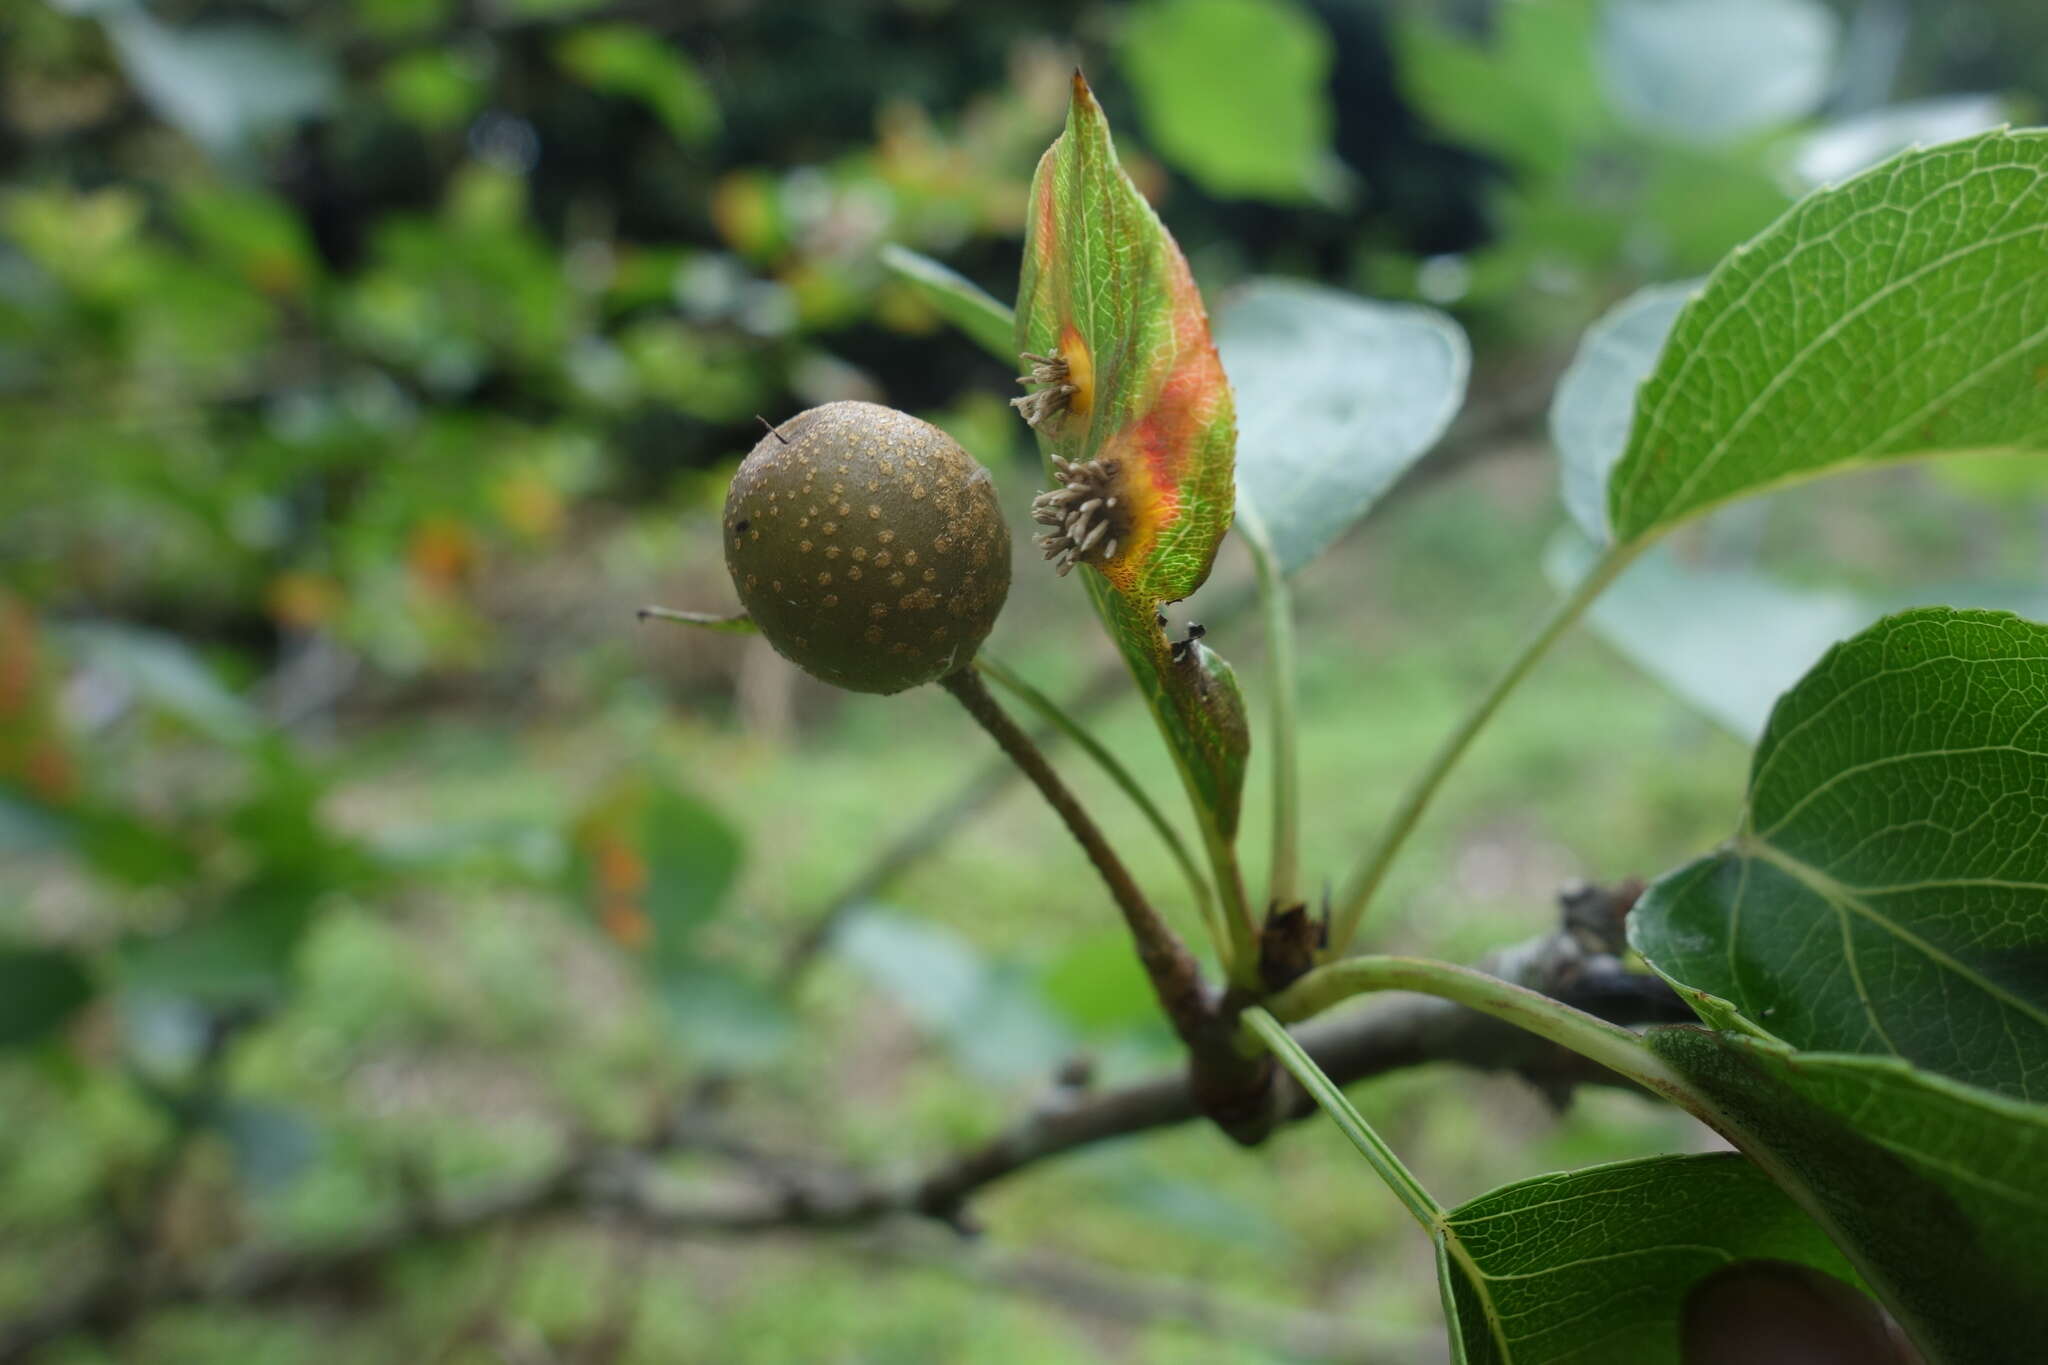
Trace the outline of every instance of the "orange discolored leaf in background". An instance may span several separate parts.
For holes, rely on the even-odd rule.
[[[469,528],[453,518],[438,516],[423,520],[413,531],[407,546],[408,564],[416,580],[434,591],[452,591],[468,576],[478,557],[478,546]]]
[[[66,803],[77,792],[77,771],[59,725],[42,648],[38,620],[24,602],[0,592],[0,784],[14,784],[38,800],[54,805]]]

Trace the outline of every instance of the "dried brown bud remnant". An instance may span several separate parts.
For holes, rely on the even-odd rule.
[[[1079,561],[1093,554],[1106,562],[1114,557],[1129,525],[1116,490],[1119,466],[1116,461],[1071,462],[1055,456],[1052,463],[1061,486],[1039,494],[1032,505],[1033,520],[1052,529],[1038,538],[1046,559],[1056,561],[1057,572],[1063,577]]]

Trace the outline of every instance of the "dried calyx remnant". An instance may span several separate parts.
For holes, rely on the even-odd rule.
[[[1052,462],[1061,486],[1037,495],[1031,512],[1035,521],[1052,529],[1038,538],[1046,559],[1055,561],[1058,575],[1065,576],[1077,561],[1097,552],[1103,562],[1114,558],[1124,529],[1124,517],[1114,490],[1120,465],[1114,460],[1071,462],[1054,455]]]
[[[1010,400],[1033,430],[1043,428],[1066,412],[1079,386],[1072,381],[1069,362],[1058,353],[1046,355],[1024,352],[1020,357],[1029,367],[1029,373],[1017,377],[1017,383],[1041,386],[1035,391]]]

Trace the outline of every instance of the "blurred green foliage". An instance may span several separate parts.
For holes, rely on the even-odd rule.
[[[759,415],[860,396],[934,415],[995,469],[1013,507],[1027,482],[1007,372],[960,338],[878,258],[889,242],[928,252],[1008,300],[1029,176],[1083,63],[1212,298],[1252,271],[1291,273],[1453,308],[1479,343],[1478,376],[1551,366],[1599,309],[1643,282],[1692,275],[1787,205],[1821,136],[1910,140],[1925,118],[1870,124],[1901,98],[1972,93],[1976,120],[2036,107],[2048,85],[2048,29],[2030,0],[1796,5],[1826,52],[1758,117],[1676,129],[1615,93],[1622,5],[1335,0],[1056,0],[1021,8],[948,0],[715,0],[679,7],[588,1],[18,0],[0,16],[0,1048],[0,1321],[151,1240],[182,1265],[253,1237],[336,1238],[401,1205],[417,1168],[450,1189],[532,1170],[576,1130],[625,1134],[706,1066],[749,1071],[761,1084],[740,1122],[876,1163],[984,1136],[1075,1045],[1125,1076],[1171,1056],[1124,944],[1089,896],[1053,894],[1081,865],[1021,799],[908,873],[794,1007],[770,988],[778,953],[870,852],[962,776],[962,740],[918,700],[840,709],[738,642],[635,637],[630,609],[649,598],[725,606],[709,514]],[[1552,880],[1639,872],[1711,838],[1739,783],[1739,750],[1585,649],[1536,686],[1411,861],[1391,939],[1462,955],[1522,932]],[[1306,799],[1347,817],[1312,837],[1310,866],[1336,866],[1381,804],[1543,594],[1528,574],[1552,525],[1544,475],[1512,470],[1454,483],[1304,581]],[[1005,1238],[1399,1328],[1430,1322],[1432,1286],[1386,1242],[1395,1211],[1327,1196],[1344,1158],[1291,1134],[1254,1159],[1192,1131],[1079,1159],[986,1201]],[[657,1252],[662,1311],[641,1312],[633,1359],[1276,1359],[1268,1347],[1144,1325],[1107,1329],[965,1288],[945,1267],[906,1270],[881,1297],[838,1251]],[[71,1342],[65,1362],[490,1358],[467,1317],[481,1301],[557,1345],[606,1318],[608,1256],[574,1234],[404,1256],[348,1333],[292,1312],[190,1307],[113,1344]],[[1433,1078],[1395,1077],[1370,1092],[1432,1177],[1468,1193],[1535,1168],[1669,1145],[1670,1117],[1606,1096],[1562,1128],[1505,1085],[1424,1094]],[[2009,547],[2028,531],[2008,466],[1953,472],[1934,499],[1901,498],[1885,536],[1795,540],[1783,557],[1863,566],[1966,536]],[[1021,588],[1003,628],[1048,688],[1084,675],[1072,600]],[[1134,709],[1104,722],[1146,779],[1170,780]],[[1504,1123],[1541,1155],[1495,1150]]]

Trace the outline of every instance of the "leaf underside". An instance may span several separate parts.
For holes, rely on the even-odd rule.
[[[1442,435],[1464,399],[1470,349],[1458,324],[1432,308],[1365,300],[1339,290],[1288,280],[1262,278],[1234,291],[1217,312],[1217,343],[1237,398],[1239,429],[1237,469],[1238,528],[1290,575],[1330,546]]]

